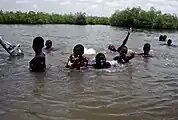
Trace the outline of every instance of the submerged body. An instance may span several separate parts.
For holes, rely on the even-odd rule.
[[[137,54],[137,55],[145,57],[151,57],[153,56],[149,54],[149,53],[151,49],[151,45],[149,43],[145,43],[147,44],[144,44],[143,51],[143,53],[141,53]]]
[[[84,46],[80,44],[76,44],[78,45],[74,46],[73,52],[72,56],[71,54],[70,56],[67,63],[66,67],[73,69],[80,70],[81,67],[87,67],[88,65],[88,59],[83,55],[84,53]]]
[[[133,57],[134,59],[135,53],[133,52],[129,55],[127,55],[128,51],[128,48],[125,46],[123,46],[120,51],[120,55],[113,58],[115,59],[112,60],[115,60],[119,63],[123,64],[128,63]]]
[[[177,45],[173,45],[172,42],[172,41],[170,38],[167,42],[167,45],[166,43],[164,44],[159,44],[163,46],[165,46],[163,45],[174,47],[178,47]]]
[[[88,66],[88,59],[86,57],[82,56],[76,56],[74,54],[70,55],[70,56],[67,63],[66,67],[79,70],[81,69],[79,68],[86,67]]]
[[[45,55],[45,54],[41,52],[41,53],[35,55],[35,57],[29,62],[31,71],[34,72],[38,72],[45,71],[46,66]]]

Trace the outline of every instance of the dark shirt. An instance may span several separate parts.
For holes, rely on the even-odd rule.
[[[38,72],[45,71],[46,65],[45,58],[45,54],[43,53],[39,53],[41,54],[37,55],[29,62],[31,71],[34,72]]]
[[[66,66],[67,67],[74,69],[80,70],[81,67],[87,67],[88,65],[88,59],[86,57],[82,56],[77,56],[77,57],[72,54],[69,58]]]

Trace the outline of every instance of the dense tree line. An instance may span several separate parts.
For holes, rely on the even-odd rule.
[[[62,15],[58,14],[51,14],[40,12],[36,12],[32,11],[26,12],[17,11],[15,12],[9,11],[2,12],[4,11],[0,11],[0,23],[3,24],[71,24],[84,25],[89,24],[93,25],[97,24],[124,27],[146,28],[155,29],[177,29],[178,27],[178,19],[176,15],[174,14],[162,13],[161,11],[157,11],[155,8],[151,7],[149,11],[144,10],[139,7],[135,7],[133,8],[128,8],[124,10],[118,11],[120,10],[116,10],[114,14],[113,13],[111,17],[107,17],[87,16],[85,13],[79,12],[75,14],[69,13],[71,14],[66,14]]]
[[[131,26],[137,28],[142,28],[159,29],[177,29],[178,27],[178,19],[176,15],[174,13],[173,15],[165,13],[164,15],[161,11],[157,11],[154,7],[151,7],[149,11],[146,11],[140,8],[141,7],[135,8],[136,7],[132,8],[133,9],[128,8],[124,10],[120,11],[117,10],[110,18],[110,23],[112,26],[129,27]]]
[[[0,11],[0,23],[3,24],[75,24],[80,25],[93,24],[91,25],[98,24],[109,25],[109,18],[107,17],[102,17],[86,16],[86,14],[81,12],[79,12],[75,14],[69,13],[71,14],[66,14],[62,15],[58,14],[51,14],[40,12],[28,11],[30,12],[24,12],[18,11],[14,12],[10,11],[11,12],[5,11],[7,12]]]

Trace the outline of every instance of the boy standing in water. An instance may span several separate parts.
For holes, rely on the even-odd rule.
[[[31,71],[34,72],[46,71],[45,70],[46,68],[45,55],[42,51],[42,49],[44,46],[44,41],[42,37],[37,37],[33,40],[33,44],[32,47],[35,52],[35,57],[29,62]]]
[[[73,50],[73,54],[71,55],[70,56],[67,63],[66,67],[72,68],[73,69],[80,70],[81,67],[87,67],[88,65],[88,60],[84,55],[83,57],[84,51],[84,46],[80,44],[79,44],[75,46]]]

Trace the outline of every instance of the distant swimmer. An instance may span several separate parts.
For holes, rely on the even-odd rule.
[[[45,44],[46,48],[45,46],[45,49],[51,49],[52,47],[52,41],[51,40],[47,40]]]
[[[130,28],[130,30],[128,32],[126,37],[123,42],[121,46],[116,49],[117,48],[113,45],[109,45],[108,48],[109,50],[115,52],[119,52],[120,53],[122,47],[125,46],[129,38],[130,34],[132,30],[132,28]]]
[[[159,40],[160,41],[166,41],[167,37],[166,35],[160,35]]]
[[[170,38],[167,42],[167,44],[159,44],[162,45],[170,46],[174,47],[178,47],[177,45],[173,45],[172,42],[172,40]]]
[[[2,38],[1,36],[0,38],[0,43],[5,50],[12,56],[20,56],[24,55],[23,52],[20,47],[20,44],[14,45],[10,44],[12,43],[7,42],[5,43]]]
[[[144,57],[151,57],[153,56],[149,54],[149,53],[151,49],[151,45],[149,43],[145,43],[147,44],[144,44],[143,51],[145,52],[137,54],[138,55],[140,55]]]
[[[53,48],[53,45],[52,40],[48,40],[45,42],[45,46],[44,51],[48,52],[46,53],[53,51],[57,51],[58,49],[57,48]]]
[[[45,55],[42,51],[42,49],[44,46],[44,39],[41,37],[36,37],[33,41],[32,47],[35,52],[35,57],[29,62],[30,68],[31,71],[34,72],[38,72],[45,71],[46,67],[46,64]]]
[[[83,57],[84,51],[84,46],[80,44],[78,44],[74,47],[73,52],[72,56],[71,54],[70,56],[67,63],[66,67],[73,69],[80,70],[80,68],[84,68],[88,66],[88,60],[84,55]]]
[[[120,55],[115,57],[113,60],[115,60],[119,63],[123,64],[127,63],[132,59],[134,58],[135,54],[134,52],[130,53],[130,55],[127,55],[128,49],[126,46],[123,46],[120,51]]]

